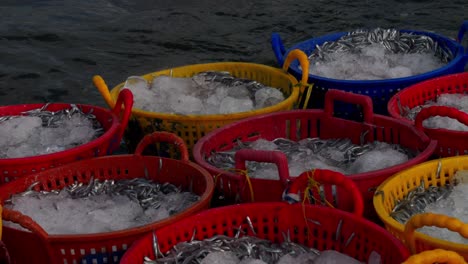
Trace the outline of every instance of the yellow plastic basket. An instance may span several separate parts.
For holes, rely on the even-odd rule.
[[[443,249],[456,252],[468,260],[468,245],[451,242],[429,236],[418,232],[414,232],[415,229],[425,226],[435,226],[457,232],[464,236],[468,237],[468,225],[455,218],[442,215],[430,214],[422,214],[413,216],[406,224],[406,226],[393,219],[390,215],[397,201],[403,199],[410,191],[419,186],[424,180],[424,186],[427,190],[430,186],[440,186],[448,183],[458,170],[468,170],[468,156],[461,156],[446,158],[425,162],[402,171],[389,178],[380,185],[376,191],[373,200],[374,206],[379,217],[383,222],[387,230],[399,239],[408,245],[413,254],[435,249]]]
[[[257,81],[265,85],[277,88],[282,91],[286,98],[284,101],[272,106],[260,109],[245,112],[228,114],[204,115],[184,115],[163,113],[143,111],[144,110],[132,108],[132,119],[136,121],[143,134],[148,134],[157,131],[164,131],[175,133],[185,141],[190,153],[196,141],[202,137],[207,133],[222,126],[241,119],[258,115],[291,109],[297,106],[302,99],[302,95],[307,83],[307,74],[303,75],[300,83],[291,75],[286,72],[291,62],[298,59],[306,74],[308,71],[309,63],[306,55],[301,50],[295,50],[290,52],[282,70],[277,68],[264,65],[251,63],[231,62],[200,64],[184,66],[151,73],[141,76],[146,79],[151,80],[157,76],[164,75],[176,77],[191,77],[199,72],[208,71],[226,71],[239,78],[244,78]],[[94,84],[101,94],[108,105],[112,108],[115,104],[118,94],[123,87],[124,83],[119,84],[110,91],[102,78],[98,75],[93,77]],[[139,138],[132,139],[131,140],[139,142]],[[128,126],[135,124],[132,121]]]

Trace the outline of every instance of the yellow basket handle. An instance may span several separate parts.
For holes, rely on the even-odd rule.
[[[416,254],[415,237],[415,230],[422,227],[427,226],[433,226],[441,228],[446,228],[454,232],[458,232],[462,237],[468,238],[468,224],[466,224],[456,218],[438,214],[428,213],[422,213],[424,214],[419,214],[412,217],[410,219],[405,226],[404,235],[407,244],[412,254]]]
[[[288,54],[285,60],[282,68],[286,72],[293,61],[297,59],[299,62],[302,69],[302,78],[299,83],[300,94],[299,99],[299,103],[300,101],[301,103],[305,88],[309,86],[309,89],[307,89],[307,94],[303,106],[304,104],[304,109],[307,107],[311,92],[312,92],[312,86],[308,84],[309,66],[309,61],[307,56],[304,52],[299,49],[295,49],[288,53]]]
[[[457,264],[467,264],[467,263],[462,256],[455,252],[441,249],[435,249],[433,250],[425,251],[421,253],[414,255],[409,258],[401,264],[432,264],[436,263]]]
[[[108,106],[112,109],[114,108],[115,103],[112,98],[108,87],[103,78],[99,75],[95,75],[92,80],[94,84],[103,97]]]

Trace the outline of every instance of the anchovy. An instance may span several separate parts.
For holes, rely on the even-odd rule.
[[[357,53],[364,47],[374,44],[381,44],[388,51],[394,53],[431,53],[438,57],[443,63],[449,63],[453,58],[453,54],[450,49],[443,45],[441,45],[436,41],[430,37],[425,35],[402,32],[396,29],[375,28],[370,30],[359,29],[353,32],[349,32],[344,36],[335,41],[329,41],[325,42],[321,45],[316,45],[316,47],[309,58],[312,61],[320,60],[325,61],[329,58],[328,54],[339,52],[344,52]]]
[[[253,236],[231,237],[223,235],[218,235],[202,240],[192,240],[185,242],[181,242],[174,246],[170,251],[165,254],[160,253],[158,238],[154,233],[153,238],[153,248],[155,259],[146,256],[142,259],[144,264],[174,264],[178,263],[195,264],[200,263],[208,254],[216,252],[229,252],[236,256],[239,260],[248,259],[256,259],[264,261],[266,263],[276,263],[282,256],[287,255],[297,256],[303,254],[310,254],[314,256],[320,255],[320,251],[292,242],[288,235],[283,234],[285,240],[280,244],[274,243],[268,240],[258,238]]]
[[[281,151],[288,157],[288,161],[292,161],[293,157],[310,160],[312,155],[314,159],[317,159],[329,165],[340,169],[346,171],[356,159],[370,151],[375,150],[379,147],[378,142],[366,143],[360,145],[354,144],[349,138],[330,139],[310,138],[306,138],[296,142],[292,140],[284,138],[276,138],[271,141],[276,147],[275,151]],[[235,153],[241,149],[254,149],[253,142],[238,142],[232,149],[218,152],[213,151],[210,156],[205,158],[208,163],[220,169],[230,169],[234,168],[235,162]],[[389,147],[408,156],[409,160],[416,156],[417,152],[403,147],[397,144],[389,144]],[[265,164],[258,162],[247,162],[247,171],[250,175],[264,166]]]
[[[79,199],[102,194],[105,194],[113,196],[120,195],[125,195],[131,199],[139,203],[141,207],[145,210],[149,208],[159,208],[163,196],[182,192],[182,189],[170,183],[158,183],[144,178],[140,178],[116,180],[105,180],[103,181],[91,178],[87,184],[80,183],[76,182],[66,187],[62,191],[68,192],[73,199]],[[193,193],[186,192],[186,195],[183,196],[184,200],[179,207],[169,210],[169,214],[171,215],[181,211],[200,199],[200,197]],[[34,182],[26,191],[16,194],[18,196],[34,196],[38,198],[45,195],[56,195],[61,191],[57,190],[53,190],[45,193],[44,192],[34,191],[33,188],[40,182]],[[9,203],[14,205],[14,199],[8,199]]]

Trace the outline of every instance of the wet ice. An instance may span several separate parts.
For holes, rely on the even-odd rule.
[[[56,122],[56,126],[51,126],[44,124],[41,118],[37,116],[16,116],[10,119],[6,120],[0,122],[0,133],[3,137],[0,137],[0,158],[13,158],[33,156],[52,153],[65,150],[71,148],[90,142],[98,136],[92,120],[82,115],[75,114],[70,117],[64,117],[60,120]]]
[[[52,193],[44,194],[37,192],[35,194],[26,196],[16,195],[12,197],[12,204],[6,204],[5,207],[13,209],[31,217],[47,232],[51,234],[86,234],[116,231],[149,224],[168,217],[183,210],[192,204],[194,200],[198,199],[195,194],[187,192],[175,192],[162,195],[158,195],[158,205],[144,209],[132,196],[109,194],[89,195],[83,198],[73,198],[66,189],[63,189],[56,194]],[[3,222],[7,226],[17,227],[9,222]]]
[[[285,99],[283,93],[276,88],[265,86],[259,83],[242,79],[235,78],[227,73],[220,73],[210,72],[197,74],[190,78],[179,78],[167,76],[158,76],[150,81],[138,76],[132,76],[128,78],[124,86],[132,91],[134,95],[134,107],[140,109],[153,112],[183,114],[225,114],[248,111],[263,108],[277,104]]]

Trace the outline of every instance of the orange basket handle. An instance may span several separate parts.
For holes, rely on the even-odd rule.
[[[95,75],[92,79],[93,83],[96,87],[103,97],[108,106],[112,109],[114,107],[115,103],[112,98],[108,87],[103,78],[99,75]]]
[[[354,205],[354,209],[353,213],[358,216],[362,217],[364,209],[364,204],[362,196],[355,183],[350,179],[346,176],[341,173],[329,170],[321,169],[315,169],[315,170],[304,172],[294,179],[293,179],[286,192],[285,192],[288,197],[294,200],[300,200],[300,193],[304,193],[306,188],[309,186],[310,181],[315,181],[321,184],[334,185],[342,187],[348,190],[351,194],[353,198]]]
[[[271,151],[248,149],[241,149],[235,153],[235,169],[241,171],[246,171],[246,161],[267,162],[276,164],[279,174],[280,181],[286,184],[290,181],[290,178],[288,165],[287,158],[285,154],[279,151]]]
[[[441,228],[446,228],[454,232],[458,232],[462,237],[468,238],[468,224],[466,224],[456,218],[438,214],[428,213],[424,213],[422,214],[418,214],[410,218],[410,219],[405,226],[404,235],[407,244],[412,254],[416,254],[415,237],[415,230],[421,227],[428,226],[433,226]]]
[[[441,249],[436,249],[432,250],[428,250],[412,256],[401,264],[432,264],[436,263],[457,264],[467,264],[467,263],[462,256],[455,252]]]
[[[183,139],[172,133],[166,132],[154,132],[154,133],[146,135],[138,144],[135,151],[135,155],[141,155],[143,151],[148,145],[161,142],[165,142],[174,144],[180,152],[182,161],[189,161],[189,155],[187,146],[183,140]]]
[[[368,96],[343,91],[335,89],[329,89],[325,95],[324,108],[325,113],[329,116],[333,118],[334,106],[334,102],[339,101],[347,103],[356,104],[362,106],[364,122],[369,123],[373,123],[373,104],[371,98]]]
[[[424,108],[418,113],[415,119],[415,125],[418,130],[423,131],[424,129],[422,124],[425,119],[435,116],[440,116],[453,118],[462,123],[468,126],[468,114],[459,110],[455,108],[444,106],[429,106],[431,107]]]
[[[23,213],[5,208],[4,208],[2,213],[2,217],[4,221],[10,221],[14,223],[18,224],[36,234],[44,241],[47,241],[48,235],[46,231],[36,222],[30,217],[22,214]]]
[[[128,89],[124,89],[120,91],[117,101],[114,108],[113,109],[113,113],[120,117],[120,127],[117,136],[118,134],[118,139],[117,144],[119,144],[122,138],[129,121],[132,112],[133,102],[133,93]],[[122,103],[124,107],[124,111],[122,115],[121,117],[122,107]]]
[[[304,52],[299,49],[295,49],[288,53],[288,54],[285,60],[282,68],[286,72],[293,61],[297,59],[302,69],[302,78],[299,83],[299,102],[302,102],[302,97],[304,96],[304,92],[307,86],[309,86],[308,84],[309,66],[310,64],[307,56]],[[307,91],[307,94],[303,104],[305,109],[306,108],[312,91],[311,85]]]

